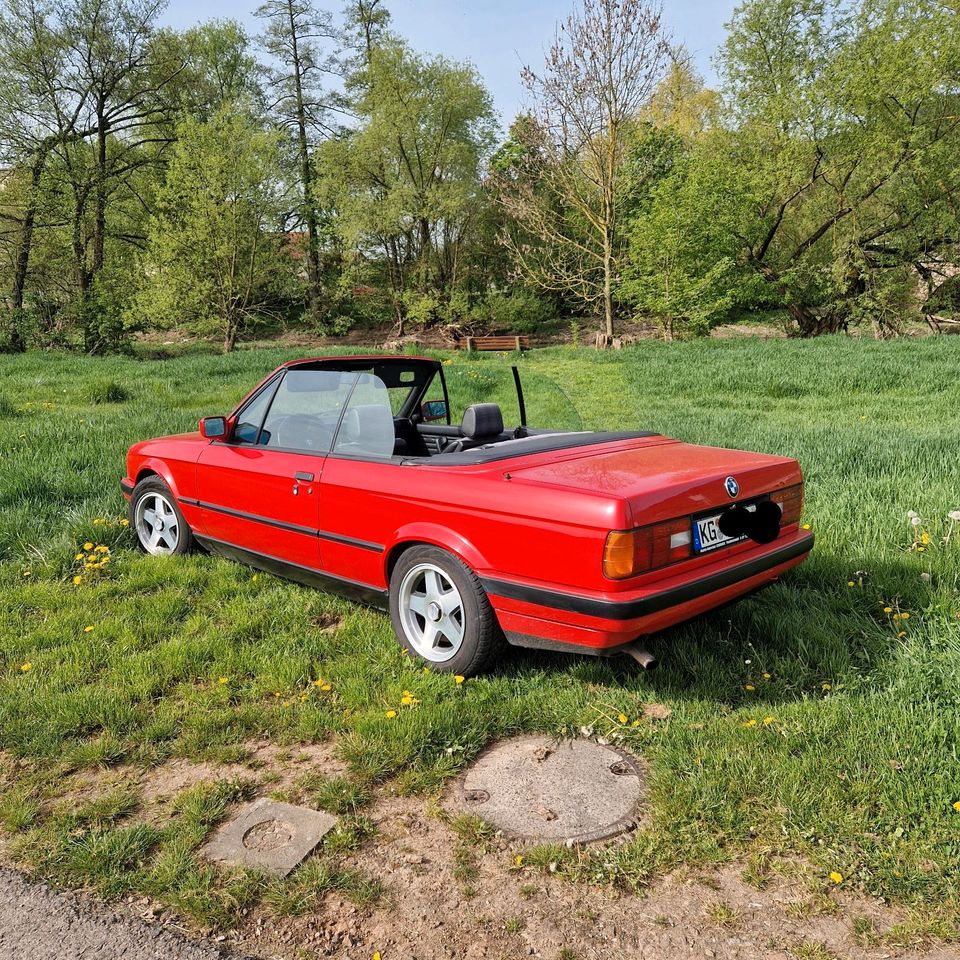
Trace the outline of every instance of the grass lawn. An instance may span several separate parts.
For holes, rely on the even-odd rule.
[[[562,385],[587,426],[654,429],[690,441],[796,455],[807,474],[807,514],[819,540],[811,561],[770,590],[654,639],[661,669],[645,676],[628,663],[515,651],[493,675],[463,683],[425,672],[400,652],[385,616],[202,554],[183,559],[144,558],[134,548],[118,486],[127,445],[140,438],[194,428],[199,415],[226,412],[255,381],[292,353],[264,350],[166,360],[94,359],[53,354],[0,359],[0,824],[12,854],[59,881],[151,894],[206,924],[230,924],[244,906],[263,898],[282,912],[333,886],[362,901],[376,895],[376,883],[350,869],[350,848],[369,840],[363,807],[380,786],[429,795],[494,738],[528,729],[571,735],[586,725],[648,758],[651,782],[650,824],[618,846],[586,852],[529,849],[527,863],[555,861],[571,878],[638,888],[671,866],[747,856],[760,882],[770,852],[800,853],[827,877],[914,908],[915,928],[952,937],[960,928],[960,585],[960,532],[945,517],[960,506],[960,341],[944,338],[879,343],[828,337],[814,342],[741,340],[642,345],[614,354],[556,347],[523,357],[533,394],[544,377]],[[251,741],[267,738],[281,748],[330,739],[349,770],[343,778],[299,783],[296,795],[344,815],[320,857],[281,884],[252,874],[214,872],[194,851],[244,786],[229,780],[185,791],[159,823],[139,815],[143,800],[131,785],[100,795],[75,788],[88,773],[159,765],[172,758],[243,763]],[[502,357],[464,360],[467,377],[492,379]],[[85,542],[110,548],[105,567],[85,569]],[[640,719],[649,702],[672,708],[666,721]]]

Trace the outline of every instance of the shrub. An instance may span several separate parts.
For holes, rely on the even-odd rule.
[[[535,332],[552,319],[556,312],[555,307],[551,300],[521,288],[509,292],[491,291],[474,306],[472,313],[474,321],[507,333],[528,333]]]

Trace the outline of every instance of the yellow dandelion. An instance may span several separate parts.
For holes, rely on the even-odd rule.
[[[757,720],[753,718],[743,721],[742,726],[746,728],[751,728],[757,726]]]
[[[392,719],[397,716],[397,712],[394,710],[388,710],[385,715],[387,719]]]
[[[90,542],[88,541],[83,544],[83,550],[86,551],[90,551],[92,550],[94,545]]]
[[[300,695],[300,701],[303,702],[308,700],[309,698],[309,693],[306,692]]]
[[[251,581],[254,582],[258,580],[258,576],[259,575],[255,574],[251,576]]]
[[[832,685],[828,682],[825,682],[821,684],[821,689],[824,691],[829,691],[832,689]]]
[[[811,529],[811,525],[808,523],[806,523],[802,525],[802,529],[807,530]]]
[[[129,526],[129,520],[125,518],[119,521],[120,526],[125,527]]]
[[[838,871],[833,871],[829,874],[829,878],[834,884],[838,885],[842,883],[844,879],[842,875]]]
[[[81,552],[76,554],[74,559],[77,561],[83,560],[85,556],[85,554]]]
[[[32,662],[25,662],[20,665],[20,672],[25,673],[29,672],[32,668]]]
[[[323,686],[325,681],[321,678],[319,678],[313,681],[312,680],[313,685],[319,688]]]
[[[32,576],[32,572],[29,570],[25,570],[22,574],[23,578],[28,578]]]
[[[276,698],[280,698],[282,695],[280,691],[274,691],[273,695],[275,699]]]
[[[328,683],[324,683],[320,688],[323,692],[330,692],[332,689],[332,685]]]
[[[375,951],[373,955],[372,960],[382,960],[380,951]]]
[[[88,625],[83,628],[83,632],[88,633],[93,631],[94,630],[94,626],[92,625]]]
[[[631,726],[635,728],[640,726],[640,719],[636,719],[632,722]]]
[[[617,718],[620,724],[625,724],[628,722],[628,718],[624,713],[620,713]]]
[[[771,674],[766,672],[764,673],[763,674],[763,679],[766,680],[770,680],[771,678]]]
[[[906,636],[908,636],[907,635],[906,631],[899,631],[897,635],[898,638],[902,638]]]
[[[454,678],[456,684],[459,685],[463,684],[465,681],[465,677],[461,675],[456,675]]]
[[[960,800],[957,801],[952,804],[954,811],[960,812]]]
[[[109,553],[109,547],[102,545],[98,545],[94,548],[94,552],[102,554],[105,553]]]
[[[522,866],[523,862],[523,856],[518,854],[517,856],[516,854],[514,861],[517,866]]]
[[[775,722],[775,718],[772,716],[765,716],[762,721],[764,726],[768,726]]]
[[[847,582],[847,586],[851,588],[856,586],[855,585],[855,581],[851,580]]]
[[[83,577],[79,575],[77,575],[73,577],[73,584],[75,585],[79,585],[82,583]]]
[[[906,620],[910,619],[910,614],[909,612],[905,612],[901,614],[901,620]]]
[[[884,613],[889,615],[893,612],[892,608],[888,606],[886,606],[882,609]]]
[[[755,686],[752,684],[747,683],[749,684],[745,684],[744,688],[746,691],[751,692],[755,690]]]
[[[229,678],[225,676],[220,676],[218,679],[218,684],[225,685],[229,683]]]

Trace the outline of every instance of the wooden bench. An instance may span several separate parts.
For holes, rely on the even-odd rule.
[[[491,336],[467,337],[465,342],[467,351],[522,351],[530,348],[530,336],[517,336]]]

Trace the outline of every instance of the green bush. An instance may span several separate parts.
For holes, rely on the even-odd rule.
[[[549,298],[545,298],[524,289],[517,289],[509,292],[493,291],[476,303],[472,311],[472,316],[475,322],[483,324],[493,330],[509,333],[534,333],[555,317],[556,311],[555,306]]]

